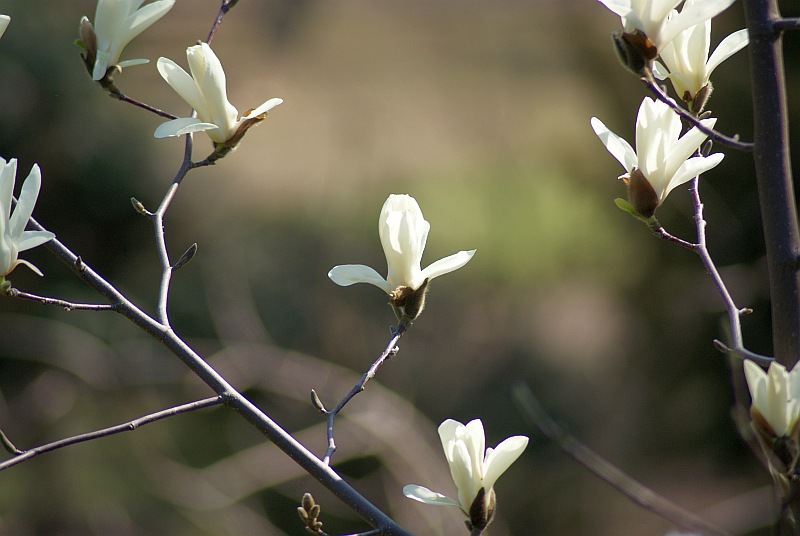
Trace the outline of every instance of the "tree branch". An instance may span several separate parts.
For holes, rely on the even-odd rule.
[[[16,455],[15,457],[0,463],[0,471],[4,470],[36,456],[76,444],[109,436],[128,431],[132,431],[147,424],[170,417],[197,410],[221,404],[224,400],[222,396],[215,396],[152,413],[125,423],[59,440],[24,451],[16,448],[7,437],[3,434],[5,448]]]
[[[797,269],[800,256],[800,238],[790,162],[788,124],[781,33],[777,31],[773,22],[780,19],[777,0],[744,0],[745,16],[749,34],[749,49],[754,122],[754,159],[766,248],[772,309],[772,326],[773,352],[777,361],[790,369],[800,357],[800,282]]]
[[[312,390],[312,403],[323,413],[327,416],[327,433],[328,447],[322,461],[329,466],[332,457],[336,450],[336,445],[334,435],[334,425],[335,419],[338,414],[351,399],[364,390],[366,385],[377,373],[377,371],[384,362],[395,355],[399,351],[399,347],[396,346],[400,338],[406,333],[408,326],[405,322],[400,322],[396,330],[393,329],[392,337],[381,354],[363,375],[350,391],[344,397],[332,410],[326,410],[315,391]]]
[[[676,504],[637,481],[583,444],[554,421],[545,411],[534,396],[530,388],[524,384],[518,384],[513,389],[514,396],[525,416],[547,437],[555,442],[567,455],[601,479],[644,508],[685,529],[720,536],[731,536],[729,533]]]

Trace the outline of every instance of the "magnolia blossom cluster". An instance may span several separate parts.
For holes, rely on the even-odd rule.
[[[701,112],[711,90],[710,75],[719,64],[745,46],[749,42],[746,30],[737,31],[724,39],[709,58],[711,19],[731,5],[734,0],[686,0],[679,12],[676,8],[684,0],[598,0],[613,12],[620,16],[624,29],[614,36],[617,51],[624,64],[638,74],[646,74],[652,70],[659,79],[669,78],[680,98],[689,103],[696,113]],[[653,62],[660,56],[662,63]]]
[[[457,506],[469,517],[470,526],[481,531],[491,523],[495,510],[495,498],[494,485],[499,477],[517,460],[527,446],[529,439],[524,436],[514,436],[506,439],[493,448],[486,448],[483,423],[478,419],[473,420],[465,425],[449,418],[440,425],[438,431],[451,474],[457,489],[457,500],[419,485],[408,485],[403,487],[403,492],[406,497],[428,504],[436,505]]]
[[[240,116],[239,111],[228,101],[225,74],[220,61],[207,43],[187,47],[187,57],[191,75],[171,60],[161,57],[157,63],[158,71],[164,79],[195,111],[196,115],[171,120],[159,126],[153,135],[158,138],[171,137],[205,131],[215,145],[217,157],[222,156],[235,147],[248,129],[264,119],[268,111],[282,103],[281,99],[273,98]],[[130,41],[165,15],[175,5],[175,0],[158,0],[143,6],[144,0],[98,0],[94,25],[85,17],[80,21],[81,46],[85,49],[84,60],[92,78],[107,88],[113,88],[110,74],[127,66],[149,63],[147,59],[119,61],[124,48]]]
[[[427,240],[430,225],[424,218],[417,202],[413,197],[405,194],[391,194],[384,204],[380,214],[378,225],[380,239],[389,268],[385,279],[374,269],[364,265],[339,265],[330,270],[328,276],[335,283],[342,286],[348,286],[357,283],[368,283],[376,286],[389,294],[391,303],[399,319],[414,320],[422,311],[428,281],[462,267],[471,259],[476,250],[461,251],[437,261],[421,270],[421,259]]]

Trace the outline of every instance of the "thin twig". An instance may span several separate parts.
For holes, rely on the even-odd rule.
[[[707,224],[703,215],[703,205],[699,192],[699,177],[695,177],[691,183],[691,190],[694,206],[694,215],[697,237],[697,243],[694,250],[700,258],[718,291],[723,299],[728,316],[731,334],[731,344],[729,350],[733,353],[745,358],[761,363],[769,363],[773,358],[759,355],[748,350],[744,347],[741,323],[741,316],[749,311],[738,307],[732,297],[711,256],[707,247],[706,228]]]
[[[352,398],[364,390],[367,383],[376,375],[378,370],[385,361],[395,355],[399,350],[397,344],[400,339],[408,329],[407,323],[400,322],[398,326],[393,332],[392,336],[382,353],[372,364],[353,387],[337,404],[332,410],[326,410],[322,405],[315,393],[312,390],[312,398],[317,406],[327,417],[327,435],[328,447],[322,461],[327,465],[330,464],[331,459],[337,448],[334,435],[334,425],[336,416]]]
[[[207,38],[206,43],[210,45],[221,23],[224,16],[234,7],[238,0],[223,0],[220,9]]]
[[[99,304],[77,303],[70,302],[54,298],[40,296],[33,294],[21,291],[15,288],[11,288],[5,293],[11,297],[34,301],[48,305],[53,305],[61,307],[67,311],[78,310],[101,311],[115,311],[117,306],[113,304]]]
[[[773,30],[781,32],[796,30],[800,30],[800,18],[783,18],[773,23]]]
[[[170,417],[224,403],[224,396],[214,396],[149,414],[125,423],[78,435],[59,440],[24,451],[20,451],[14,447],[18,452],[15,457],[0,463],[0,472],[33,457],[62,448],[80,443],[134,430],[144,425]],[[13,443],[8,443],[13,446]]]
[[[658,99],[671,107],[679,115],[712,139],[728,146],[744,152],[751,152],[753,149],[753,143],[740,141],[738,135],[731,137],[725,135],[717,131],[702,124],[700,120],[694,115],[686,110],[664,92],[661,86],[650,76],[642,78],[647,87],[653,92]]]
[[[529,386],[521,383],[512,388],[516,400],[525,416],[547,437],[555,442],[567,455],[601,479],[644,508],[685,529],[722,536],[730,536],[729,533],[676,504],[645,486],[599,455],[570,434],[547,414],[533,394]]]
[[[133,105],[168,119],[177,119],[178,117],[153,106],[132,98],[124,94],[112,84],[108,89],[110,96],[119,100]]]

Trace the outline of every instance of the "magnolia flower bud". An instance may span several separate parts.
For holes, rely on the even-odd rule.
[[[614,49],[620,62],[630,71],[639,76],[644,76],[655,58],[659,55],[655,46],[645,34],[639,30],[635,30],[634,33],[628,33],[618,30],[612,33],[612,40],[614,44]]]
[[[628,175],[623,176],[622,180],[626,183],[628,190],[628,199],[637,213],[645,218],[649,218],[653,216],[659,204],[659,197],[657,193],[640,169],[634,168],[632,172]]]

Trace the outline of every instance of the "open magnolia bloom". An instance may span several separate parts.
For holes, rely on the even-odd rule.
[[[0,157],[0,281],[7,276],[20,264],[27,266],[38,275],[42,275],[41,271],[34,265],[17,257],[20,252],[36,247],[54,238],[55,234],[45,231],[25,231],[26,226],[32,214],[39,192],[41,183],[41,174],[38,166],[34,165],[30,173],[23,183],[17,204],[12,215],[11,206],[16,174],[17,162],[15,158],[7,162]]]
[[[592,117],[591,122],[594,131],[608,150],[623,166],[628,173],[620,177],[628,186],[629,200],[636,213],[645,218],[651,218],[656,209],[673,189],[719,164],[724,156],[721,152],[703,156],[692,156],[708,136],[695,127],[681,136],[681,121],[677,114],[666,104],[646,97],[639,108],[636,125],[636,151],[623,139],[609,130],[599,119]],[[703,119],[700,124],[713,129],[716,119]]]
[[[678,15],[670,17],[671,13],[683,0],[598,0],[613,12],[620,16],[624,29],[619,35],[614,34],[614,40],[618,54],[625,65],[639,75],[656,58],[664,46],[683,30],[713,17],[731,5],[734,0],[705,0],[684,8]]]
[[[411,196],[404,194],[391,194],[384,204],[379,219],[379,236],[387,260],[388,272],[385,279],[373,268],[363,265],[338,265],[327,274],[333,282],[342,286],[347,286],[357,283],[369,283],[381,288],[389,295],[396,310],[402,310],[398,317],[404,314],[412,321],[420,313],[424,304],[424,293],[428,281],[462,267],[471,259],[476,250],[462,251],[439,260],[421,270],[421,260],[426,243],[430,225],[424,218],[417,201]]]
[[[197,117],[191,117],[175,119],[162,124],[157,128],[154,134],[155,138],[172,137],[196,132],[205,131],[216,145],[235,146],[248,129],[265,118],[268,111],[283,102],[280,98],[270,99],[240,118],[238,110],[228,101],[227,97],[225,73],[219,60],[209,45],[204,43],[187,48],[187,57],[191,75],[170,59],[160,57],[157,63],[158,71],[164,79],[196,112]]]
[[[756,425],[768,435],[774,437],[796,437],[798,430],[798,422],[800,418],[800,370],[796,367],[789,371],[783,366],[776,362],[771,363],[767,372],[754,362],[745,359],[744,368],[747,383],[752,397],[751,415]]]
[[[735,32],[725,38],[718,46],[709,59],[711,27],[711,18],[682,31],[671,41],[659,50],[664,66],[657,62],[654,65],[654,75],[661,80],[667,78],[671,80],[676,92],[683,101],[692,103],[692,109],[696,114],[701,111],[711,89],[709,81],[711,73],[721,63],[747,45],[748,41],[748,33],[746,29]],[[687,0],[682,10],[690,9],[698,2],[694,0]],[[672,11],[671,17],[678,16],[678,11]]]
[[[145,0],[98,0],[93,27],[86,16],[82,18],[80,28],[81,42],[87,53],[84,59],[92,75],[93,80],[98,81],[106,77],[108,69],[114,67],[123,68],[123,67],[147,63],[147,58],[118,62],[122,52],[129,42],[162,17],[174,6],[176,0],[159,0],[142,7]]]
[[[459,506],[469,517],[473,527],[483,529],[490,523],[494,513],[495,496],[493,486],[497,480],[523,452],[530,440],[524,436],[514,436],[506,439],[494,448],[485,449],[485,436],[482,422],[478,418],[465,425],[449,418],[438,427],[439,434],[452,477],[458,491],[458,501],[418,485],[408,485],[403,487],[403,492],[406,497],[428,504]]]

